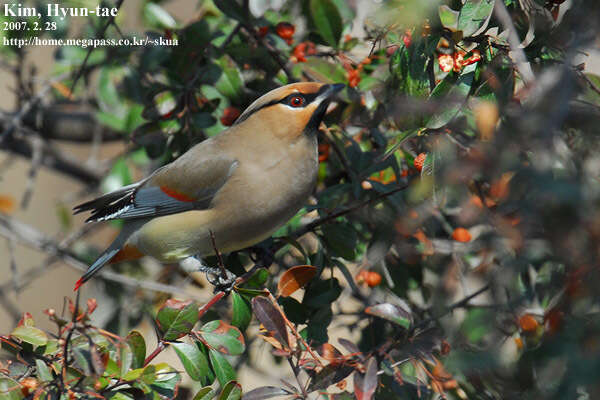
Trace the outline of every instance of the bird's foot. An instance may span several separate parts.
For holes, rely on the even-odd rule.
[[[225,268],[207,266],[199,256],[192,256],[185,259],[180,262],[181,267],[187,272],[204,272],[209,283],[215,286],[215,291],[225,291],[227,292],[231,290],[237,277]]]

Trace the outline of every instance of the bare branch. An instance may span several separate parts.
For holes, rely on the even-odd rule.
[[[521,42],[519,38],[511,17],[502,0],[495,0],[494,13],[502,25],[504,29],[508,31],[508,40],[516,67],[524,82],[528,87],[535,79],[532,69],[521,46]]]
[[[53,240],[31,226],[4,215],[0,215],[0,235],[8,238],[12,238],[28,246],[54,256],[59,260],[76,269],[82,271],[86,271],[89,266],[84,262],[78,258],[67,249],[57,243]],[[146,280],[141,280],[104,270],[99,273],[102,278],[132,287],[141,289],[167,293],[179,296],[184,295],[196,299],[200,298],[192,293],[187,293],[179,287]],[[0,290],[4,289],[7,284],[0,284]]]

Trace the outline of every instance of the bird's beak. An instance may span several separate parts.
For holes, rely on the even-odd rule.
[[[329,100],[330,101],[332,97],[343,89],[344,89],[346,85],[344,84],[327,84],[322,87],[319,91],[320,93],[318,97],[317,98],[317,102],[321,103],[325,100]]]

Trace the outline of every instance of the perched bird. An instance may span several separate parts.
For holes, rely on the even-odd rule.
[[[225,253],[245,248],[265,239],[286,222],[301,208],[313,190],[318,170],[316,133],[333,95],[341,90],[345,85],[303,82],[291,84],[272,90],[255,101],[244,111],[230,128],[194,146],[173,162],[162,167],[145,179],[75,207],[75,213],[91,210],[91,215],[86,222],[123,219],[125,223],[119,235],[89,268],[75,286],[76,290],[106,264],[139,258],[147,254],[166,264],[192,257],[198,258],[214,254],[211,231],[218,251]]]

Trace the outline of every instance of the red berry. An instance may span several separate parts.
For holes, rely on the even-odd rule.
[[[421,153],[414,159],[413,163],[414,167],[419,171],[421,171],[423,167],[423,165],[427,156],[426,153]]]
[[[221,123],[225,126],[231,126],[240,115],[241,114],[240,110],[235,107],[227,107],[224,111],[222,116],[220,119]]]
[[[411,31],[407,29],[405,32],[405,34],[403,37],[403,42],[405,46],[405,47],[409,48],[412,42],[412,33]]]
[[[276,32],[278,36],[287,41],[291,40],[293,37],[295,31],[295,27],[293,24],[286,22],[281,22],[277,24],[276,28]]]

